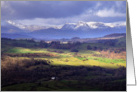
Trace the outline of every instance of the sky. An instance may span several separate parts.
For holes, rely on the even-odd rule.
[[[26,25],[30,25],[49,26],[54,26],[54,25],[58,26],[62,25],[66,23],[76,23],[80,21],[89,22],[91,21],[96,22],[103,22],[108,23],[126,21],[126,1],[1,1],[1,25],[5,25],[10,22],[11,23],[21,24]]]

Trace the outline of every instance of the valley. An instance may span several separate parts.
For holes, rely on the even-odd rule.
[[[125,79],[126,69],[126,48],[124,44],[125,44],[125,35],[124,37],[122,33],[117,38],[116,34],[110,35],[111,36],[115,36],[114,39],[110,39],[112,38],[108,36],[102,37],[104,38],[89,39],[89,40],[74,38],[65,43],[58,40],[54,41],[46,42],[48,41],[37,41],[37,42],[32,39],[12,39],[2,38],[2,60],[1,64],[2,72],[2,90],[18,90],[16,91],[25,90],[60,90],[97,90],[124,90],[125,88],[122,84],[126,83]],[[106,87],[101,85],[105,83],[109,84]],[[95,84],[98,83],[98,87],[96,87],[92,84]],[[114,87],[118,89],[113,89]],[[88,85],[92,85],[93,86],[88,86]],[[107,37],[107,39],[103,39],[106,38]]]

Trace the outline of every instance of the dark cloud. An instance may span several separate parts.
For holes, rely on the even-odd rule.
[[[79,15],[85,11],[90,8],[94,10],[103,9],[104,7],[109,8],[111,8],[114,4],[116,2],[112,1],[101,1],[100,9],[99,7],[95,9],[96,5],[97,5],[98,1],[2,1],[1,14],[2,12],[2,19],[25,19],[42,18],[62,18],[74,16]],[[124,5],[126,4],[122,4],[122,7],[120,8],[119,9],[116,5],[114,6],[116,10],[121,12],[125,12]]]
[[[6,18],[21,19],[40,18],[55,18],[68,17],[80,14],[84,11],[90,7],[94,6],[94,3],[81,1],[54,1],[56,2],[50,1],[30,1],[22,3],[20,2],[22,1],[9,1],[4,4],[8,7],[2,7],[2,18]]]

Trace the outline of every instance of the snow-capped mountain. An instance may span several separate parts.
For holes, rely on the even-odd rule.
[[[29,38],[46,39],[58,39],[65,38],[69,39],[74,37],[87,38],[101,37],[105,35],[116,33],[126,33],[126,23],[124,22],[107,23],[99,22],[83,22],[81,21],[77,23],[67,23],[63,25],[51,26],[45,26],[25,25],[19,24],[9,21],[7,26],[2,26],[1,29],[2,33],[5,33],[1,35],[3,36],[2,37],[14,38],[18,38],[20,37],[16,34],[22,34],[21,38]]]
[[[32,25],[22,25],[24,24],[14,22],[10,20],[8,20],[7,23],[12,25],[13,26],[14,26],[20,29],[25,30],[33,31],[45,29],[52,28],[59,29],[63,26],[56,26],[52,25],[50,26],[46,26]]]
[[[117,28],[126,26],[126,22],[118,22],[110,23],[96,22],[86,22],[80,21],[77,23],[68,23],[61,25],[49,25],[51,26],[47,25],[49,26],[44,25],[46,26],[32,25],[24,25],[19,23],[15,23],[15,22],[9,20],[8,22],[7,20],[7,23],[12,25],[18,28],[31,31],[35,31],[45,29],[50,29],[51,28],[65,30],[81,30],[85,31],[86,30],[87,31],[91,29],[99,29],[103,28],[101,29],[108,28]]]
[[[117,28],[126,26],[126,22],[120,22],[110,23],[96,22],[83,22],[81,21],[77,23],[67,23],[61,28],[64,29],[68,29],[79,30],[77,29],[83,30],[96,29],[97,29],[104,28],[102,29],[107,28]]]

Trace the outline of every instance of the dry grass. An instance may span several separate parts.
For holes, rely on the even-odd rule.
[[[114,51],[110,52],[109,50],[106,51],[102,50],[104,51],[99,51],[99,54],[93,54],[93,56],[103,57],[111,59],[122,59],[126,61],[126,51],[123,51],[119,53],[115,53]]]

